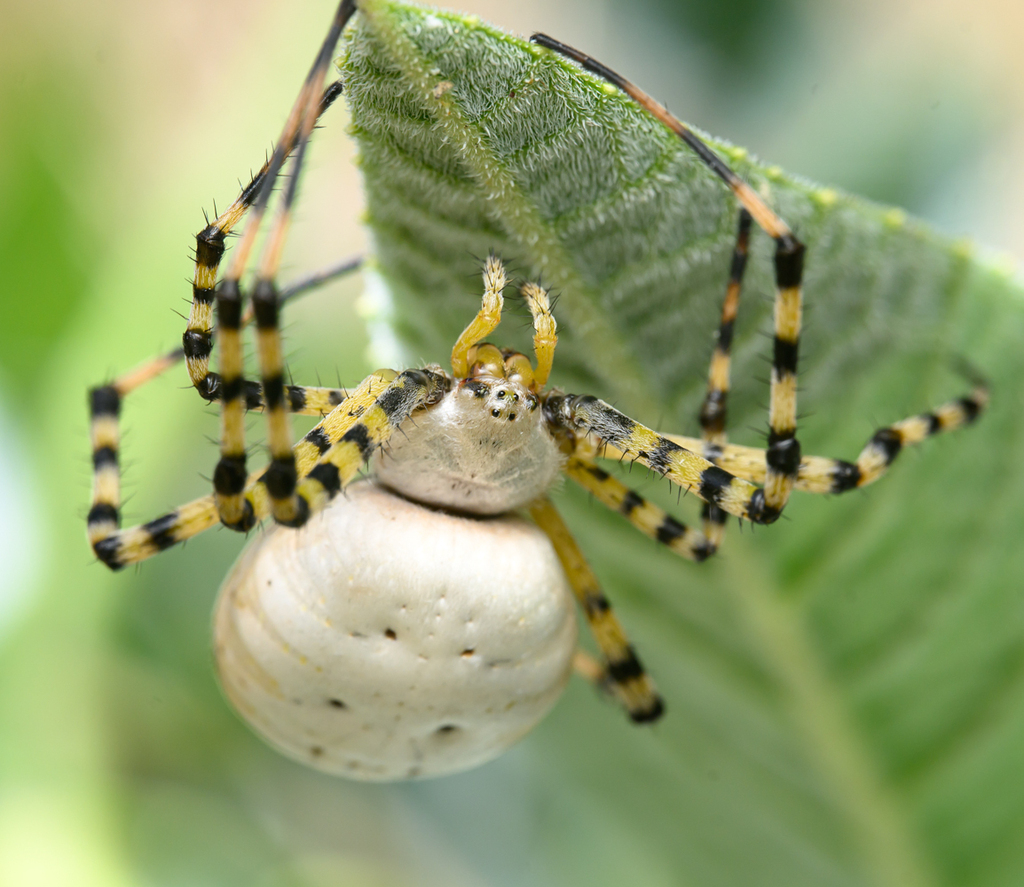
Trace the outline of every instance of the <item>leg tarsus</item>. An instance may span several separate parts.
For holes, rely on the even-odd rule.
[[[504,266],[498,257],[492,254],[486,260],[483,275],[484,290],[480,311],[460,335],[453,347],[451,358],[453,375],[457,380],[468,377],[471,350],[488,336],[499,324],[503,307],[502,292],[508,281]]]

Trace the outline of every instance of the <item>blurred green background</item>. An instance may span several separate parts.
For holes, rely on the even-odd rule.
[[[535,735],[500,760],[466,775],[417,785],[363,786],[320,776],[283,760],[252,737],[222,702],[210,668],[209,613],[220,578],[241,546],[237,536],[217,531],[117,577],[92,562],[83,534],[90,482],[84,389],[180,341],[189,290],[191,237],[214,202],[225,205],[274,139],[331,12],[330,4],[277,5],[263,2],[140,4],[96,1],[7,4],[0,41],[0,306],[0,637],[0,885],[436,884],[458,885],[730,883],[730,870],[680,866],[671,806],[653,812],[667,827],[649,834],[621,829],[614,800],[641,802],[648,790],[635,757],[663,751],[578,685]],[[791,171],[909,209],[951,235],[969,235],[1013,258],[1023,256],[1024,140],[1024,9],[1011,1],[866,3],[651,0],[626,6],[568,0],[557,3],[464,3],[460,7],[522,34],[541,29],[581,46],[628,74],[683,117]],[[216,414],[200,405],[181,370],[139,392],[125,411],[126,522],[143,520],[203,492],[215,459]],[[365,248],[358,178],[340,104],[317,136],[286,263],[295,276]],[[358,315],[360,280],[350,280],[310,298],[287,314],[292,371],[297,381],[351,382],[375,365]],[[735,845],[736,822],[722,821],[720,854],[766,859],[755,884],[786,884],[792,860],[778,862],[757,843]],[[671,699],[701,690],[679,688],[693,673],[663,665],[663,689]],[[693,568],[659,561],[654,572],[670,584]],[[863,883],[822,863],[819,883]],[[657,624],[658,612],[631,601],[635,624]],[[593,739],[602,751],[571,752]]]

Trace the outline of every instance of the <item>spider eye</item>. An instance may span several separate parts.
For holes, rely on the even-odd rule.
[[[491,414],[493,417],[497,417],[500,415],[500,411],[497,409],[492,409]]]

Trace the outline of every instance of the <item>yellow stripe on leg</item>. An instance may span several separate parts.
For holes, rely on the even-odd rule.
[[[453,374],[456,379],[466,378],[469,370],[469,350],[488,336],[499,325],[503,304],[502,291],[507,284],[507,278],[503,264],[496,256],[490,255],[486,260],[483,275],[484,290],[481,309],[459,337],[453,349],[451,359]]]
[[[541,391],[547,384],[553,364],[553,358],[557,343],[557,324],[552,314],[547,292],[535,283],[526,283],[521,287],[521,292],[527,302],[533,321],[535,332],[533,342],[537,365],[533,373],[532,391]]]
[[[541,499],[530,506],[530,513],[537,525],[548,535],[605,660],[608,686],[623,705],[632,720],[638,723],[650,722],[659,718],[664,712],[663,703],[651,679],[645,671],[587,562],[567,527],[549,499]]]

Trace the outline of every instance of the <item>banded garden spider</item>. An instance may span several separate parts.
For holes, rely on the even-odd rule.
[[[779,519],[792,491],[843,493],[881,478],[904,447],[972,422],[988,402],[987,388],[979,380],[969,395],[876,431],[855,462],[803,455],[797,438],[796,379],[801,324],[804,247],[777,214],[696,135],[638,88],[585,54],[539,33],[532,39],[618,87],[678,136],[724,182],[739,203],[738,229],[700,418],[701,438],[659,434],[591,395],[571,395],[548,387],[558,335],[547,292],[535,282],[520,286],[534,326],[533,358],[486,342],[500,322],[508,276],[493,254],[484,262],[482,307],[453,346],[450,373],[437,366],[373,373],[351,390],[285,385],[279,326],[279,306],[290,296],[355,266],[350,262],[282,293],[275,284],[306,148],[317,120],[343,90],[340,81],[323,88],[335,45],[358,4],[342,0],[270,158],[232,205],[198,234],[193,299],[182,347],[90,392],[94,485],[87,533],[96,556],[112,570],[143,560],[218,524],[246,533],[267,516],[288,530],[266,534],[243,556],[223,589],[218,617],[218,653],[224,687],[243,714],[277,746],[315,766],[363,778],[399,778],[450,772],[488,759],[532,727],[556,699],[572,666],[614,696],[637,724],[656,721],[664,706],[586,560],[546,494],[563,473],[644,533],[686,559],[703,562],[721,547],[727,515],[766,525]],[[506,594],[497,575],[455,572],[437,543],[414,553],[420,574],[402,589],[401,612],[422,616],[395,631],[370,594],[346,617],[375,625],[373,647],[356,643],[354,657],[372,658],[400,639],[410,654],[389,670],[387,694],[373,688],[382,675],[347,666],[338,686],[296,675],[315,647],[318,674],[338,653],[325,638],[310,639],[293,614],[276,614],[270,653],[254,640],[242,611],[258,611],[257,623],[266,624],[273,606],[262,589],[284,585],[287,601],[315,588],[324,607],[325,584],[368,567],[370,592],[393,581],[392,569],[411,558],[382,540],[377,548],[333,550],[383,512],[424,539],[457,535],[496,561],[529,566],[517,579],[519,626],[533,618],[530,646],[502,660],[487,645],[499,644],[512,616],[493,600]],[[120,529],[119,412],[124,396],[184,359],[193,385],[205,400],[222,404],[221,455],[213,476],[213,493],[139,526]],[[768,445],[765,450],[728,444],[726,426],[731,343],[753,223],[775,241],[775,306]],[[433,625],[449,588],[479,585],[477,643],[448,645],[431,689],[416,685]],[[600,458],[629,459],[695,494],[704,502],[702,530],[688,528],[602,470]],[[248,314],[240,284],[279,173],[294,151],[293,169],[258,262]],[[267,413],[270,464],[254,474],[247,471],[243,417],[255,408]],[[575,652],[575,634],[566,582],[591,628],[603,662]],[[243,377],[241,331],[255,321],[261,382]],[[365,465],[387,491],[363,487],[351,499],[337,498]],[[249,215],[228,271],[217,283],[226,238]],[[289,412],[321,418],[298,443],[293,443]],[[220,372],[210,371],[215,307]],[[356,720],[344,727],[323,724],[328,710]],[[281,713],[312,701],[318,703],[310,718]],[[512,681],[488,678],[510,661],[516,674]],[[536,526],[525,528],[510,515],[526,509]],[[369,635],[347,624],[347,638],[361,643]],[[315,631],[336,629],[322,613]],[[463,660],[481,660],[481,666],[467,672]],[[424,611],[412,599],[421,593],[429,602]]]

